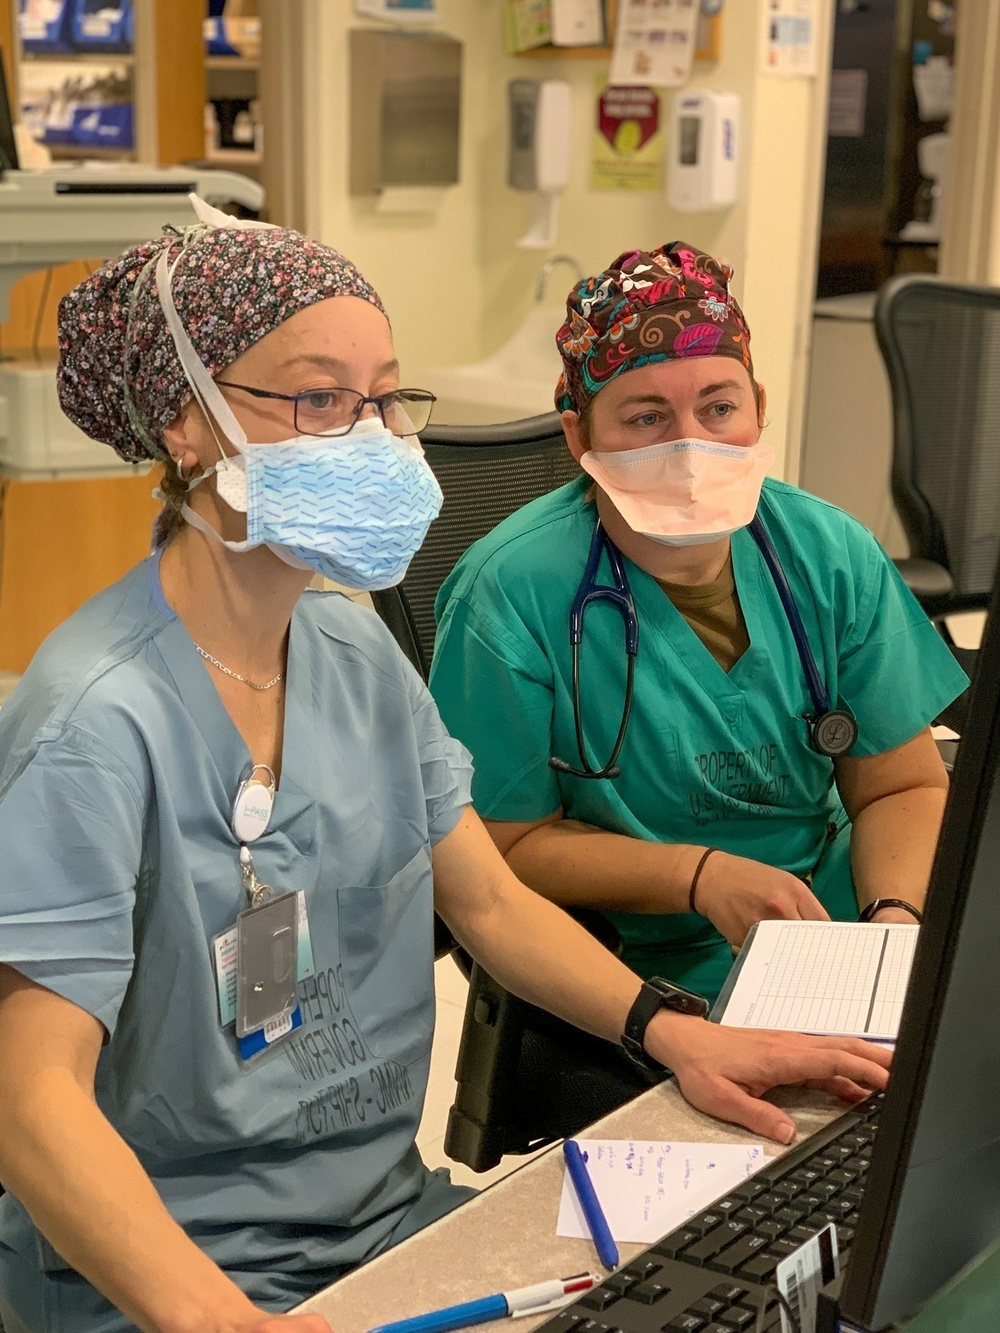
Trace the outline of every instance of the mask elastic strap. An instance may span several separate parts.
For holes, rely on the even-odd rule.
[[[232,541],[224,538],[200,515],[190,506],[186,503],[181,506],[179,511],[189,525],[228,549],[236,553],[244,553],[254,548],[256,544],[248,540],[240,541]]]
[[[157,259],[156,274],[158,298],[175,345],[181,365],[195,398],[205,415],[223,458],[227,456],[216,431],[213,420],[218,422],[230,443],[239,450],[247,444],[246,435],[192,344],[176,309],[171,288],[173,274],[185,251],[179,254],[173,265],[169,264],[168,251],[164,250]]]

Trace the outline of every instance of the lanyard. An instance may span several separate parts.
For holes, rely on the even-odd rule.
[[[248,776],[241,783],[234,802],[231,818],[231,828],[240,845],[239,860],[242,885],[251,909],[262,905],[273,897],[273,889],[259,880],[255,870],[249,844],[263,836],[269,825],[273,808],[276,781],[273,771],[266,765],[255,765]]]

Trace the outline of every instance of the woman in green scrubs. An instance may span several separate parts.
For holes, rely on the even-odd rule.
[[[554,901],[605,910],[624,937],[626,961],[643,976],[662,975],[713,1000],[750,925],[763,918],[852,919],[878,900],[897,903],[873,910],[873,920],[919,921],[948,783],[927,724],[967,686],[966,678],[870,533],[844,512],[783,482],[766,478],[765,396],[753,376],[747,325],[728,288],[729,271],[692,247],[676,243],[651,253],[631,252],[573,290],[558,341],[566,370],[556,395],[569,448],[589,474],[522,508],[466,553],[441,590],[431,688],[446,724],[474,754],[474,805],[518,876]],[[598,517],[623,557],[640,627],[631,718],[619,760],[620,776],[595,780],[552,768],[553,755],[580,769],[573,703],[570,609],[583,577]],[[622,617],[601,601],[587,610],[581,650],[580,707],[588,756],[598,768],[614,748],[627,682]],[[815,711],[792,630],[762,553],[747,526],[756,511],[779,555],[830,700],[855,716],[859,736],[848,752],[834,759],[812,747],[806,718]],[[605,551],[596,582],[613,582]]]
[[[206,222],[131,250],[94,273],[61,304],[59,391],[65,412],[126,460],[161,459],[167,466],[154,555],[86,604],[45,642],[0,716],[0,1175],[0,1318],[6,1333],[323,1333],[322,1318],[283,1313],[337,1277],[461,1203],[469,1194],[425,1167],[415,1147],[434,1035],[433,912],[512,990],[613,1041],[641,990],[636,976],[512,875],[469,806],[469,755],[445,730],[430,696],[377,617],[338,594],[305,591],[315,571],[359,587],[387,586],[400,577],[441,501],[434,478],[409,434],[427,418],[427,395],[402,388],[387,317],[372,287],[339,253],[288,230],[230,225],[209,210]],[[700,1107],[787,1142],[794,1131],[788,1115],[757,1097],[774,1083],[814,1080],[851,1098],[885,1083],[887,1056],[866,1044],[727,1031],[663,1007],[649,1020],[644,1045]]]

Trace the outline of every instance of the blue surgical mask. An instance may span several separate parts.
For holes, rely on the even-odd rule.
[[[157,264],[157,291],[187,379],[209,422],[216,421],[237,453],[229,457],[220,444],[220,461],[191,484],[198,485],[214,472],[220,498],[247,517],[247,539],[239,542],[226,540],[186,503],[180,510],[188,523],[231,550],[242,552],[265,544],[290,566],[313,570],[330,579],[356,589],[374,591],[398,585],[442,505],[443,495],[416,437],[395,437],[378,418],[358,422],[349,434],[337,437],[302,436],[278,443],[251,443],[191,344],[177,314],[170,291],[170,273],[165,253]]]

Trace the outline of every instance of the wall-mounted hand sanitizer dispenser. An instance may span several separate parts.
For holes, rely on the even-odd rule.
[[[682,211],[706,211],[723,209],[735,203],[737,198],[739,165],[738,153],[740,100],[737,94],[712,91],[680,92],[675,97],[672,117],[668,179],[668,200],[672,207]]]
[[[534,216],[528,232],[517,244],[527,248],[548,248],[555,243],[558,217],[558,195],[569,183],[571,172],[572,124],[572,87],[567,81],[518,79],[508,83],[509,117],[509,159],[508,184],[513,189],[535,192]]]

